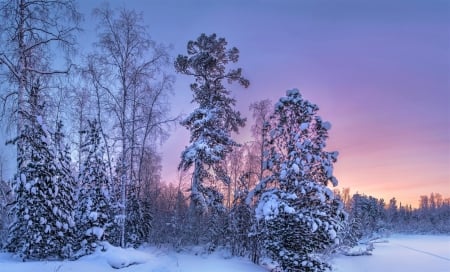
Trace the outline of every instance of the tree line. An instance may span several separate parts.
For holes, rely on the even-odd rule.
[[[357,239],[374,235],[385,235],[391,233],[430,234],[446,234],[450,233],[449,222],[450,224],[450,198],[444,198],[440,193],[432,193],[428,196],[423,194],[419,198],[419,204],[418,208],[412,208],[412,206],[407,204],[398,203],[395,197],[390,199],[387,203],[384,199],[379,199],[372,196],[358,193],[350,195],[350,189],[346,188],[335,192],[337,196],[341,199],[349,216],[349,223],[354,225],[353,234],[355,234]]]

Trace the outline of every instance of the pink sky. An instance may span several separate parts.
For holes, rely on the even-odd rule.
[[[233,85],[233,93],[238,100],[238,107],[249,119],[248,128],[251,124],[251,116],[247,110],[250,103],[267,98],[275,102],[287,89],[298,88],[305,97],[320,107],[319,114],[334,125],[330,133],[329,149],[341,152],[334,172],[340,182],[339,188],[350,187],[352,192],[366,193],[387,200],[395,196],[401,202],[416,205],[420,195],[438,192],[450,198],[450,90],[449,86],[450,62],[450,29],[449,2],[442,0],[417,1],[409,0],[390,1],[333,0],[277,1],[273,0],[225,1],[198,0],[194,1],[157,0],[149,1],[111,1],[113,7],[120,5],[142,11],[152,36],[156,41],[173,45],[171,55],[185,54],[186,41],[197,38],[200,33],[215,33],[227,39],[230,46],[239,47],[241,56],[239,66],[243,68],[244,74],[252,83],[246,91]],[[170,182],[176,180],[176,170],[181,152],[188,143],[189,135],[182,126],[172,130],[172,135],[162,147],[163,163],[163,180]],[[178,75],[172,101],[172,114],[189,113],[195,105],[191,105],[190,78]],[[99,6],[102,1],[87,1],[80,1],[80,7],[86,18],[83,41],[93,40],[92,8]],[[244,141],[249,139],[245,130],[237,138]]]

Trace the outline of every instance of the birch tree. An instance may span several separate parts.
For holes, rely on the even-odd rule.
[[[27,103],[31,90],[38,79],[41,85],[58,75],[67,74],[72,66],[68,58],[65,65],[56,65],[53,59],[58,59],[65,53],[73,52],[75,47],[75,34],[79,29],[78,24],[80,20],[80,15],[76,8],[75,2],[71,0],[48,1],[30,0],[10,0],[8,1],[0,1],[0,14],[2,22],[0,26],[0,75],[3,79],[1,87],[2,111],[2,117],[7,118],[16,124],[17,136],[23,129],[27,120],[23,115],[30,110]],[[18,139],[17,148],[19,153],[22,140]]]
[[[126,237],[133,237],[126,235],[126,224],[133,225],[133,230],[138,222],[130,222],[127,217],[127,191],[139,194],[139,186],[141,162],[144,156],[142,149],[148,148],[161,138],[172,119],[167,117],[168,108],[165,100],[171,87],[172,78],[164,73],[163,67],[168,63],[168,55],[166,47],[158,44],[150,38],[147,27],[143,23],[143,18],[141,14],[131,10],[122,9],[115,11],[107,6],[93,10],[98,22],[98,40],[95,45],[97,50],[89,57],[90,61],[89,65],[91,77],[98,89],[106,98],[105,110],[112,118],[111,129],[114,139],[119,144],[115,150],[118,154],[117,172],[120,185],[120,214],[117,218],[120,226],[120,244],[123,248],[127,244]]]

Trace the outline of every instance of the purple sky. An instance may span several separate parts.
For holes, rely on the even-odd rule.
[[[450,198],[450,88],[449,84],[450,66],[450,2],[434,0],[422,1],[409,0],[345,1],[336,0],[280,1],[273,0],[245,1],[188,1],[160,0],[148,1],[131,0],[125,1],[110,1],[112,7],[123,6],[142,11],[152,36],[156,41],[173,45],[171,55],[185,54],[187,41],[196,38],[202,33],[215,33],[226,38],[230,45],[239,48],[241,54],[239,65],[252,85],[246,90],[233,85],[233,93],[238,101],[238,108],[252,121],[248,109],[249,103],[268,98],[275,102],[287,89],[298,88],[305,97],[320,107],[319,114],[334,125],[330,133],[329,150],[338,150],[340,154],[335,173],[340,181],[339,187],[350,187],[352,192],[357,191],[388,199],[394,196],[402,202],[416,205],[420,194],[438,192]],[[163,147],[163,180],[176,181],[176,169],[181,151],[188,144],[189,136],[184,127],[178,127]],[[189,86],[192,78],[177,75],[172,102],[172,114],[189,113],[193,108]],[[81,10],[86,16],[85,31],[79,41],[82,47],[89,48],[94,37],[91,10],[103,2],[83,0],[79,1]],[[249,140],[247,128],[236,137],[242,141]]]

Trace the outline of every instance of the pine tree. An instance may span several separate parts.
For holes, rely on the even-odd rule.
[[[211,225],[207,232],[210,236],[208,241],[215,240],[220,232],[220,227],[216,221],[225,210],[223,204],[223,196],[217,189],[214,181],[218,180],[228,184],[231,180],[226,174],[220,162],[224,160],[226,156],[237,144],[231,137],[231,132],[237,132],[240,127],[244,126],[245,120],[238,111],[232,109],[236,102],[230,95],[230,91],[222,84],[225,79],[229,83],[236,82],[247,88],[250,82],[241,76],[241,68],[226,70],[226,64],[231,63],[237,63],[239,56],[239,52],[237,48],[226,49],[227,43],[224,38],[217,38],[216,34],[209,35],[202,34],[194,41],[189,41],[187,47],[187,56],[179,55],[175,63],[176,72],[195,77],[195,82],[190,85],[193,95],[193,101],[199,106],[180,123],[191,131],[190,144],[183,152],[179,167],[182,171],[193,167],[193,173],[190,197],[197,216],[202,216],[209,212]]]
[[[90,122],[82,152],[86,154],[79,177],[80,183],[80,187],[77,211],[78,211],[77,220],[79,237],[81,241],[81,250],[80,254],[87,254],[92,252],[98,247],[98,242],[106,240],[109,236],[109,231],[112,226],[110,192],[110,184],[107,172],[107,166],[103,156],[103,149],[101,142],[99,124],[95,121]]]
[[[316,115],[318,107],[303,98],[297,89],[287,91],[287,96],[280,98],[267,126],[268,136],[264,144],[266,159],[263,167],[271,172],[257,186],[261,194],[256,210],[256,215],[262,226],[263,245],[268,252],[281,266],[285,271],[324,271],[330,267],[322,258],[322,253],[331,245],[338,243],[337,234],[340,230],[342,221],[345,217],[341,203],[335,199],[332,192],[327,186],[331,182],[333,186],[337,186],[337,181],[333,174],[333,164],[337,158],[337,152],[328,152],[324,150],[330,123],[322,121],[320,117]]]

